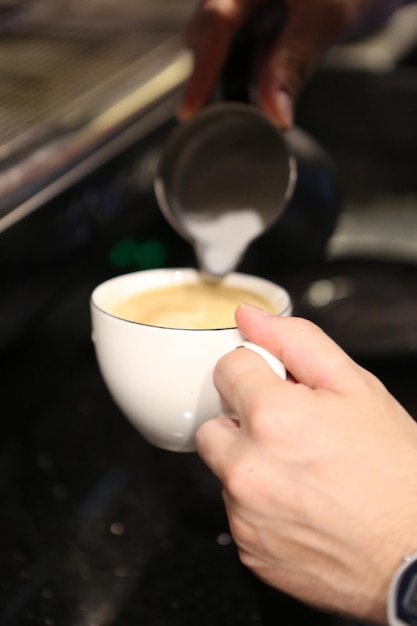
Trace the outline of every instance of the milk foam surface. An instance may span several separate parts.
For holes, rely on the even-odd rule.
[[[113,314],[124,319],[145,324],[170,328],[199,329],[227,328],[236,326],[234,318],[234,313],[240,302],[248,302],[265,309],[272,313],[276,312],[268,301],[255,293],[245,289],[223,285],[219,283],[210,284],[201,282],[171,286],[140,292],[116,304],[113,309]]]

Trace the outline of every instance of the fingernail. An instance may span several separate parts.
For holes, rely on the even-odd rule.
[[[270,313],[265,310],[262,308],[246,302],[242,302],[239,306],[240,306],[240,308],[245,310],[251,313],[262,316],[270,316]]]
[[[282,125],[285,129],[290,128],[293,124],[293,104],[291,99],[288,93],[284,91],[279,91],[276,95],[275,99],[277,112]]]

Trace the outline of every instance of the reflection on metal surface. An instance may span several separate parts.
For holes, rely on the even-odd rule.
[[[384,72],[392,70],[398,62],[414,49],[417,41],[417,5],[410,5],[402,8],[396,12],[380,30],[356,41],[342,45],[332,47],[326,56],[324,65],[329,68],[336,68],[342,70],[363,70],[375,72]]]
[[[192,64],[191,53],[185,50],[180,50],[177,56],[172,63],[171,63],[159,73],[151,78],[137,89],[119,102],[97,117],[90,125],[90,130],[104,131],[121,123],[127,119],[155,103],[163,96],[175,89],[185,81],[191,72]]]
[[[371,357],[387,358],[417,354],[417,269],[415,264],[399,263],[370,259],[352,258],[336,259],[315,268],[307,269],[299,274],[291,290],[294,299],[296,314],[313,321],[351,355],[360,360]]]
[[[334,302],[350,296],[353,291],[353,284],[345,277],[337,277],[337,276],[330,279],[320,279],[313,282],[308,288],[304,295],[304,299],[309,306],[316,308],[324,307]]]
[[[113,95],[127,79],[136,77],[140,85],[142,76],[154,63],[150,55],[163,57],[163,50],[158,51],[171,38],[181,34],[192,5],[192,0],[122,0],[90,0],[87,4],[78,0],[64,0],[58,3],[53,0],[26,0],[11,20],[2,15],[0,34],[0,71],[2,90],[0,113],[0,153],[2,158],[54,130],[66,114],[76,111],[84,111]]]
[[[0,232],[5,230],[17,221],[109,159],[125,148],[134,143],[156,127],[172,117],[177,101],[177,93],[191,70],[191,54],[181,49],[167,67],[109,109],[77,130],[53,141],[30,154],[23,160],[0,174],[0,212],[3,216],[0,220]]]
[[[191,54],[184,46],[182,32],[192,5],[192,0],[159,1],[147,0],[135,1],[93,0],[87,5],[77,0],[68,0],[58,5],[51,0],[23,3],[19,11],[2,20],[0,35],[0,75],[2,86],[2,98],[0,108],[0,233],[110,159],[171,118],[175,112],[179,90],[191,71]]]
[[[334,259],[352,255],[371,258],[390,260],[415,262],[417,258],[417,193],[404,193],[402,194],[377,194],[367,201],[352,203],[346,206],[346,212],[341,216],[336,230],[328,245],[328,259]]]

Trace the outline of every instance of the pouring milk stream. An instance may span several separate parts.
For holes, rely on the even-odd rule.
[[[255,209],[248,208],[230,211],[212,219],[200,220],[188,217],[186,222],[187,228],[194,241],[194,248],[199,267],[205,277],[213,280],[224,276],[235,269],[251,241],[263,232],[264,226],[261,216]]]
[[[251,241],[260,235],[280,216],[292,194],[296,177],[296,164],[278,127],[255,107],[245,104],[228,102],[208,106],[190,120],[179,125],[168,140],[160,159],[155,185],[156,196],[162,211],[173,227],[193,245],[200,270],[207,279],[218,280],[235,269]]]

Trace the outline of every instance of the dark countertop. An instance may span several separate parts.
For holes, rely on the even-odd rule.
[[[340,624],[348,622],[316,612],[263,585],[240,564],[227,524],[219,484],[195,454],[177,454],[158,450],[145,443],[112,403],[97,368],[90,338],[88,302],[90,290],[108,273],[108,267],[98,271],[89,269],[83,279],[2,358],[2,438],[0,448],[1,486],[0,531],[0,625],[5,626],[46,625],[67,626],[199,625]],[[416,357],[385,359],[379,356],[370,360],[373,369],[411,409],[415,387]],[[300,276],[289,277],[287,284],[298,299]]]
[[[2,401],[3,433],[0,451],[1,482],[0,625],[7,626],[32,624],[61,625],[123,625],[268,624],[285,615],[285,624],[310,622],[317,614],[259,583],[240,563],[228,531],[218,483],[195,454],[178,454],[161,451],[145,443],[113,405],[98,372],[89,335],[88,295],[99,276],[79,288],[39,322],[17,347],[8,354],[2,370]],[[319,617],[322,624],[332,619]]]

